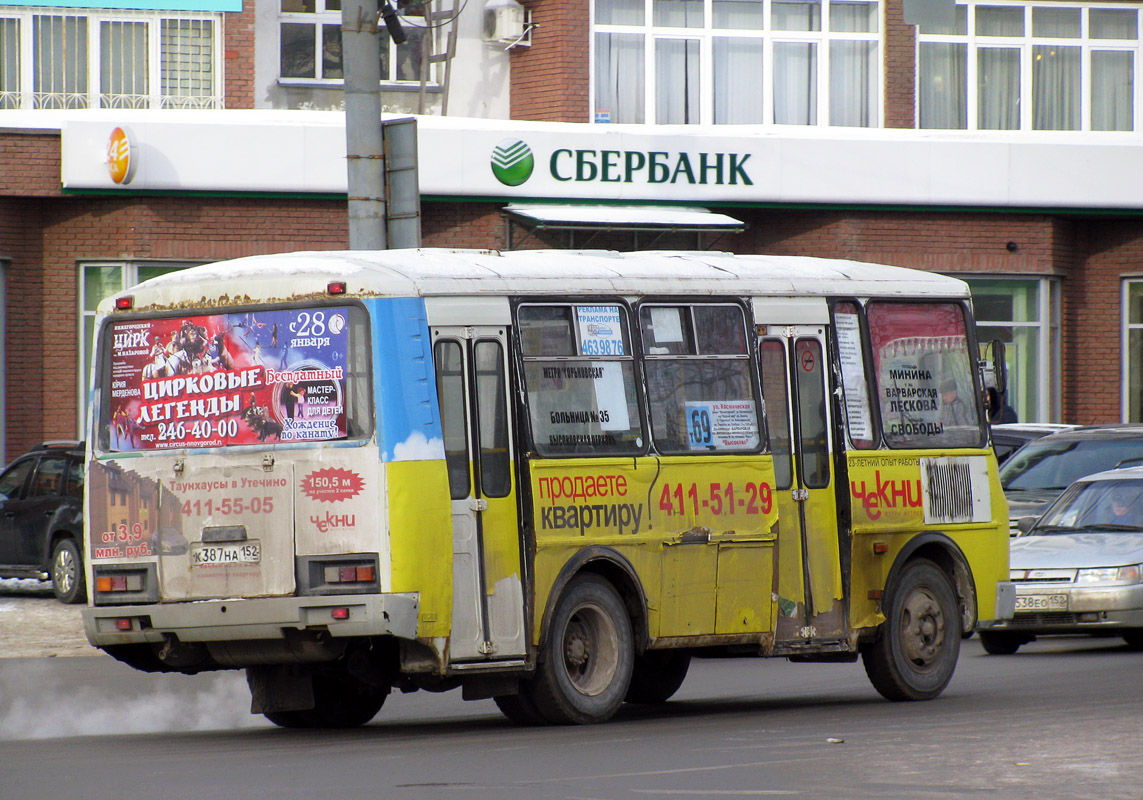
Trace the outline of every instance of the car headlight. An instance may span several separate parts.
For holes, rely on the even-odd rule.
[[[1076,584],[1130,584],[1143,582],[1143,565],[1138,564],[1122,567],[1090,568],[1077,570]]]

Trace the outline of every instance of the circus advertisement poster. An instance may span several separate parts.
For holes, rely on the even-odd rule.
[[[111,450],[123,451],[210,447],[277,442],[322,441],[346,437],[346,357],[348,341],[348,309],[336,308],[272,310],[125,321],[112,323],[107,414]]]

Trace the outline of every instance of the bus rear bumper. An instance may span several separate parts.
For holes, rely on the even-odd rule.
[[[162,604],[87,607],[82,612],[85,634],[94,647],[163,642],[173,636],[182,642],[226,642],[285,639],[288,631],[323,630],[333,637],[365,637],[389,635],[409,639],[417,638],[418,598],[416,594],[349,595],[229,599]]]

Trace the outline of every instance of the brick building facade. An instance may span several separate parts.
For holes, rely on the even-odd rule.
[[[1031,319],[980,316],[987,329],[1018,337],[1024,324],[1038,353],[1024,382],[1021,409],[1026,420],[1081,422],[1143,421],[1137,398],[1143,364],[1134,364],[1124,349],[1133,329],[1125,311],[1143,295],[1133,278],[1143,279],[1143,205],[1078,206],[1053,198],[1042,206],[1024,202],[949,205],[879,201],[873,192],[868,203],[841,196],[836,201],[796,202],[778,198],[739,202],[696,200],[694,204],[732,215],[747,224],[746,232],[717,241],[714,246],[739,252],[811,255],[881,262],[959,275],[1002,298],[1012,289],[1019,297],[1003,307],[1018,308],[1025,288],[1039,299]],[[198,263],[262,253],[347,247],[345,200],[327,194],[139,191],[130,194],[61,189],[61,126],[54,115],[38,130],[24,114],[16,126],[0,112],[0,254],[4,283],[4,346],[3,460],[7,461],[39,440],[77,437],[83,403],[84,264]],[[535,28],[530,48],[515,48],[510,57],[511,120],[560,122],[579,127],[593,119],[590,0],[529,1]],[[904,22],[902,0],[888,0],[883,11],[881,128],[914,131],[918,139],[917,27]],[[439,193],[423,198],[422,238],[426,246],[501,248],[508,245],[503,199]],[[227,109],[254,109],[260,92],[255,80],[256,3],[224,15],[224,104]],[[535,232],[523,247],[564,246],[561,234]],[[591,246],[630,247],[630,236],[612,234],[593,240]],[[1019,133],[1004,140],[1010,160],[1021,158]],[[692,247],[693,239],[675,235],[654,245]],[[1134,132],[1121,135],[1126,146],[1139,143]]]

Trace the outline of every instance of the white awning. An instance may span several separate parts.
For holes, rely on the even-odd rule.
[[[530,229],[612,231],[698,232],[742,232],[746,227],[745,223],[727,215],[696,207],[591,205],[509,204],[502,211],[510,220]]]

